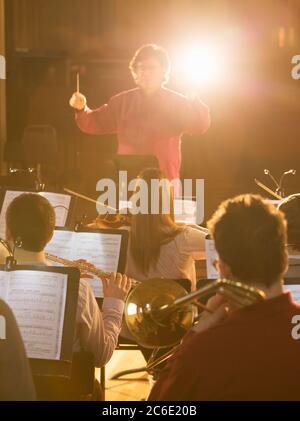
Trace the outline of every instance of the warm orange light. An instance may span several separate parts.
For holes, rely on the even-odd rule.
[[[221,50],[214,46],[207,45],[200,47],[190,47],[184,50],[178,57],[174,64],[176,73],[181,80],[188,86],[197,88],[199,86],[210,84],[214,84],[223,79],[225,67],[223,55]]]

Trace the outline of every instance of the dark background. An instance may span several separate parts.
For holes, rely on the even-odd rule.
[[[286,194],[299,191],[300,171],[299,161],[300,107],[300,82],[291,78],[291,58],[300,52],[300,1],[276,0],[260,1],[237,0],[5,0],[7,79],[7,112],[8,142],[20,142],[25,127],[32,124],[50,124],[56,128],[58,139],[58,153],[55,171],[62,183],[95,197],[95,183],[102,176],[110,176],[113,170],[110,159],[116,151],[116,139],[112,137],[88,136],[81,133],[74,123],[73,112],[68,105],[69,98],[74,91],[77,71],[81,74],[81,92],[86,94],[90,108],[99,106],[114,94],[134,86],[127,64],[137,47],[148,42],[155,42],[167,48],[172,58],[185,40],[201,41],[206,33],[219,39],[224,55],[228,53],[231,74],[223,83],[221,68],[219,86],[203,86],[200,96],[211,108],[212,126],[204,136],[185,136],[182,145],[182,178],[205,178],[205,217],[207,218],[222,199],[243,192],[262,192],[252,181],[255,176],[273,188],[271,181],[263,173],[263,168],[269,168],[276,178],[285,170],[292,168],[299,170],[296,176],[286,179]],[[184,88],[174,76],[170,81],[169,87],[184,92]]]

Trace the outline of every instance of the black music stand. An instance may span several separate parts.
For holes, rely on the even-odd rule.
[[[5,201],[7,206],[12,200],[7,200],[7,195],[11,194],[14,198],[16,193],[22,194],[23,193],[39,193],[35,189],[23,188],[22,187],[17,189],[4,186],[0,188],[0,237],[4,238],[4,233],[1,229],[5,227],[5,218],[6,206],[4,210],[3,207]],[[51,194],[67,196],[70,197],[70,202],[67,212],[68,212],[66,220],[63,226],[67,226],[70,225],[74,210],[76,201],[76,198],[73,196],[64,192],[60,193],[61,192],[47,192],[43,191],[43,196],[47,198],[54,208],[59,207],[65,207],[64,205],[60,205],[58,199],[57,199],[51,203]],[[62,225],[58,223],[57,226],[62,226]],[[48,193],[50,195],[47,197]]]
[[[63,233],[68,232],[72,235],[76,235],[78,233],[94,233],[99,234],[99,240],[105,244],[107,234],[108,235],[115,235],[120,237],[120,244],[118,260],[117,267],[114,268],[114,272],[124,273],[125,271],[127,255],[128,241],[129,234],[127,230],[117,229],[99,229],[83,228],[79,228],[75,231],[68,228],[60,227],[56,227],[53,234],[52,238],[46,247],[45,251],[51,254],[57,255],[59,254],[56,250],[55,244],[58,238],[58,243],[61,244],[61,240],[59,240],[59,232]],[[95,295],[96,300],[99,306],[102,306],[103,297]],[[90,257],[87,251],[86,255],[82,254],[81,258],[82,258],[88,261]],[[58,256],[62,258],[69,259],[69,256],[63,255]],[[100,264],[96,264],[96,267],[100,267]]]
[[[29,351],[27,352],[33,377],[36,387],[37,393],[37,397],[41,399],[49,399],[46,395],[48,393],[51,401],[51,394],[56,391],[50,386],[60,389],[60,394],[65,390],[69,390],[72,377],[73,351],[73,347],[76,324],[76,319],[80,274],[78,268],[29,266],[21,265],[13,266],[13,268],[8,270],[7,266],[1,265],[0,270],[8,273],[20,271],[32,271],[41,273],[49,272],[67,275],[67,281],[63,322],[62,338],[59,355],[59,359],[52,359],[34,358],[30,357]],[[13,309],[13,303],[8,302]],[[65,298],[61,296],[61,300]],[[59,305],[63,305],[61,301]]]

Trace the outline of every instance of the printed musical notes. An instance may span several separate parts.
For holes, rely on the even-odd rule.
[[[55,230],[52,238],[46,247],[45,252],[70,260],[84,259],[106,272],[116,272],[118,268],[121,246],[121,235],[92,232],[76,232],[64,230]],[[91,286],[96,297],[103,297],[102,281],[97,278],[92,279],[88,278],[86,280]]]
[[[67,274],[49,272],[28,270],[18,270],[13,272],[0,271],[0,296],[12,309],[16,318],[25,346],[27,354],[30,358],[55,359],[60,359],[67,287]]]
[[[57,193],[49,192],[40,192],[36,193],[48,199],[51,204],[54,208],[56,216],[56,226],[61,227],[65,227],[71,202],[71,196],[66,194]],[[31,193],[33,192],[16,191],[10,190],[6,190],[0,214],[0,237],[5,239],[5,217],[6,211],[8,207],[12,200],[23,193]]]
[[[207,276],[208,279],[218,279],[219,275],[217,270],[215,266],[215,262],[218,258],[218,255],[216,251],[214,242],[212,239],[206,238],[205,241],[206,262]]]

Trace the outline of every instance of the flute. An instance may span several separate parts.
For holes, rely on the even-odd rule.
[[[110,272],[106,272],[99,268],[94,267],[90,267],[90,265],[86,263],[82,262],[78,262],[59,257],[48,253],[45,253],[45,257],[49,260],[58,263],[68,267],[77,267],[80,271],[90,273],[97,276],[98,278],[102,278],[109,279],[111,274]],[[134,279],[131,279],[132,286],[134,287],[140,284],[141,284],[141,282]]]

